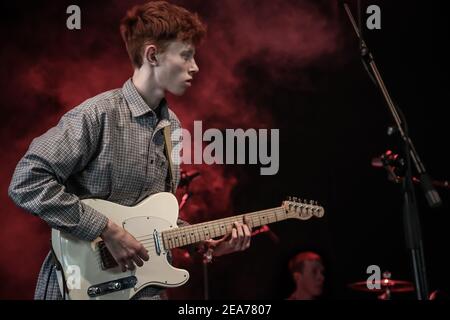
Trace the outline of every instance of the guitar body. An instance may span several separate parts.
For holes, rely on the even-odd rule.
[[[314,216],[319,218],[324,215],[324,209],[312,201],[308,203],[299,201],[295,198],[283,202],[282,206],[278,207],[178,228],[177,224],[178,212],[178,202],[174,195],[170,193],[162,192],[149,197],[133,207],[127,207],[103,200],[95,199],[86,199],[82,202],[103,214],[118,225],[121,226],[143,244],[149,255],[149,261],[144,261],[144,265],[132,271],[123,272],[110,254],[102,240],[98,238],[91,242],[81,240],[57,230],[52,229],[52,247],[55,255],[61,266],[62,272],[57,272],[58,280],[61,292],[66,292],[67,299],[82,300],[126,300],[130,299],[146,286],[169,287],[176,287],[185,284],[189,278],[189,273],[185,270],[174,268],[168,261],[169,250],[231,233],[235,221],[246,221],[251,228],[289,219],[307,220]],[[63,284],[67,284],[67,290],[64,290]]]
[[[161,237],[161,232],[172,229],[177,228],[178,208],[178,203],[173,194],[164,192],[150,196],[134,207],[127,207],[103,200],[93,199],[86,199],[82,202],[105,215],[111,220],[126,230],[138,240],[142,242],[150,257],[149,261],[144,261],[144,265],[131,271],[122,272],[119,266],[106,269],[102,262],[99,244],[102,240],[99,238],[91,242],[80,240],[57,230],[52,229],[52,245],[56,256],[62,267],[68,286],[67,298],[75,300],[105,300],[126,300],[131,298],[138,292],[147,286],[174,287],[182,285],[188,281],[189,273],[185,270],[175,268],[169,264],[167,257],[169,250],[165,249]],[[62,293],[63,287],[63,280],[61,274],[57,272],[59,285]]]

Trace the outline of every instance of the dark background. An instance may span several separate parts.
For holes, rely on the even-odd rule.
[[[393,121],[383,100],[361,64],[356,38],[345,13],[336,1],[229,1],[172,1],[198,13],[209,27],[208,37],[196,53],[200,72],[189,92],[182,98],[168,96],[171,106],[187,129],[192,129],[193,120],[203,120],[203,128],[280,128],[280,170],[276,176],[260,176],[259,165],[185,165],[186,170],[198,170],[203,174],[190,185],[194,195],[180,215],[193,223],[277,206],[288,195],[317,200],[326,208],[325,218],[306,221],[285,221],[270,226],[275,238],[266,233],[255,235],[250,250],[216,259],[208,268],[210,297],[214,299],[284,299],[293,287],[287,271],[287,260],[300,250],[315,250],[323,256],[326,267],[326,299],[375,299],[375,295],[350,291],[346,286],[351,282],[367,280],[366,267],[374,264],[392,272],[392,278],[412,281],[411,263],[403,234],[400,186],[388,181],[385,170],[371,167],[371,160],[388,149],[401,151],[398,139],[387,136],[386,129]],[[134,1],[41,1],[30,3],[1,3],[1,115],[1,193],[2,219],[0,267],[0,297],[4,299],[31,299],[40,265],[49,248],[49,228],[41,220],[18,209],[7,196],[7,189],[15,166],[26,150],[32,139],[54,126],[64,113],[91,96],[122,85],[131,74],[131,68],[118,31],[119,20]],[[362,1],[362,7],[377,3],[381,8],[382,30],[364,30],[364,35],[392,96],[407,116],[411,136],[422,159],[433,178],[442,180],[449,179],[447,118],[448,24],[443,1]],[[427,209],[421,189],[417,189],[423,232],[430,289],[450,293],[450,282],[446,260],[449,220],[449,190],[439,190],[444,203],[441,209]],[[203,299],[203,279],[201,257],[176,252],[176,265],[190,270],[191,278],[187,285],[168,291],[171,299]],[[66,28],[66,9],[71,3],[81,6],[82,30],[71,31]],[[394,297],[398,299],[414,299],[413,293]],[[356,16],[356,1],[349,1]]]

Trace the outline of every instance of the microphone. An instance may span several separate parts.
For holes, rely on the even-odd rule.
[[[182,170],[179,184],[179,187],[181,187],[189,184],[190,182],[201,174],[199,171],[195,171],[195,170],[188,172],[186,172]]]
[[[388,150],[379,157],[372,158],[371,165],[376,168],[385,168],[388,173],[388,179],[397,183],[399,183],[401,180],[400,176],[404,175],[402,171],[404,168],[404,161],[399,155],[394,153],[390,150]]]
[[[390,150],[388,150],[379,157],[372,158],[371,163],[372,167],[379,168],[384,167],[387,171],[389,180],[393,181],[397,183],[401,182],[403,178],[404,172],[405,161],[399,155],[394,153]],[[427,201],[430,207],[433,208],[439,207],[442,205],[442,201],[435,187],[439,187],[449,189],[449,185],[448,181],[440,181],[432,180],[429,175],[425,171],[420,175],[420,179],[413,176],[412,179],[413,183],[419,184],[420,183],[422,187]]]

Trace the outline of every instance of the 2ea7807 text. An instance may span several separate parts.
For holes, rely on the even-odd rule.
[[[249,314],[260,315],[266,314],[266,315],[270,313],[271,306],[270,304],[262,305],[254,305],[246,304],[242,305],[238,304],[232,304],[228,305],[224,304],[223,306],[222,304],[222,314],[227,315]]]

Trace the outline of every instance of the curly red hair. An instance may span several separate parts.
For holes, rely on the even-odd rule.
[[[170,42],[176,40],[187,42],[198,45],[204,37],[206,33],[206,27],[200,20],[197,14],[191,12],[181,7],[162,1],[155,1],[135,6],[129,10],[125,16],[121,21],[120,27],[120,31],[133,65],[138,68],[142,66],[145,45],[150,44],[155,44],[160,52],[164,52]]]

